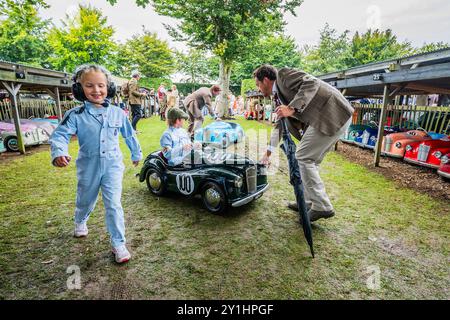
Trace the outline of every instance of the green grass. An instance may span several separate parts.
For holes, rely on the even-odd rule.
[[[294,199],[292,189],[287,182],[285,157],[282,158],[280,170],[269,178],[271,188],[262,198],[244,207],[233,210],[226,216],[214,216],[203,209],[199,200],[173,196],[157,198],[149,193],[144,183],[139,183],[134,174],[139,170],[132,167],[128,151],[122,142],[126,167],[122,200],[126,216],[127,241],[134,258],[122,267],[115,264],[109,250],[109,237],[105,229],[103,203],[99,202],[88,223],[90,232],[87,239],[72,238],[76,177],[75,165],[60,170],[51,166],[49,152],[41,152],[2,164],[0,168],[0,299],[99,299],[103,298],[186,299],[396,299],[449,298],[449,221],[450,204],[407,189],[401,189],[392,182],[358,165],[350,163],[338,154],[329,153],[322,166],[322,176],[337,213],[335,218],[314,224],[316,259],[312,259],[294,213],[285,208],[285,201]],[[139,129],[145,131],[139,137],[145,155],[159,148],[159,138],[166,125],[153,117],[139,122]],[[68,290],[66,284],[69,275],[66,271],[72,264],[81,268],[82,290]],[[366,287],[367,268],[375,265],[381,269],[381,289],[372,291]],[[265,129],[264,125],[251,121],[238,120],[245,129]],[[76,141],[70,144],[71,154],[75,159],[78,147]]]

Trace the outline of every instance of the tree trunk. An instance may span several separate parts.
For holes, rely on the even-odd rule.
[[[215,105],[223,112],[219,112],[219,116],[221,116],[224,118],[228,118],[230,117],[228,105],[229,101],[228,100],[228,96],[230,92],[229,88],[230,84],[231,68],[231,64],[223,60],[225,59],[221,59],[220,70],[220,85],[222,89],[222,91],[219,97],[219,101],[220,101],[219,105]]]

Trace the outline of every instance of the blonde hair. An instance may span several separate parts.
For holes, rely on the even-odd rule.
[[[110,84],[112,82],[112,78],[111,74],[105,67],[95,64],[83,64],[85,65],[78,66],[75,71],[72,79],[74,83],[79,82],[84,74],[94,71],[98,72],[102,72],[105,76],[107,81],[107,84]]]

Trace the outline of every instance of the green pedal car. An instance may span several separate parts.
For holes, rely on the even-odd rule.
[[[267,169],[265,165],[259,164],[248,158],[234,154],[206,148],[205,151],[195,150],[185,157],[183,163],[177,166],[169,166],[166,160],[160,151],[154,152],[147,157],[139,174],[140,183],[146,181],[147,187],[153,195],[162,196],[167,192],[171,192],[187,196],[201,195],[204,207],[209,211],[216,214],[222,214],[230,207],[238,207],[260,198],[269,186],[267,182]]]

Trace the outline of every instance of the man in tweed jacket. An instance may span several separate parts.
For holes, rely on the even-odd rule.
[[[189,117],[189,123],[188,132],[190,133],[191,137],[197,129],[201,127],[204,119],[202,113],[201,109],[205,106],[207,107],[210,114],[212,116],[217,120],[218,120],[213,109],[212,104],[212,97],[215,97],[220,94],[221,88],[217,85],[213,85],[211,88],[203,87],[192,93],[186,97],[183,103],[188,113]]]
[[[319,166],[326,154],[335,144],[351,123],[351,117],[354,111],[350,104],[338,90],[321,80],[299,70],[287,68],[277,69],[268,65],[263,65],[254,72],[255,81],[261,92],[267,97],[272,96],[276,98],[278,102],[276,112],[279,119],[287,118],[289,132],[301,142],[297,147],[296,155],[304,184],[305,201],[309,209],[308,213],[311,221],[334,216],[334,209],[325,190],[325,187],[319,175]],[[272,133],[270,144],[262,160],[263,163],[269,163],[270,156],[279,143],[281,136],[281,126],[278,121]],[[289,208],[298,210],[296,203],[290,203]]]

